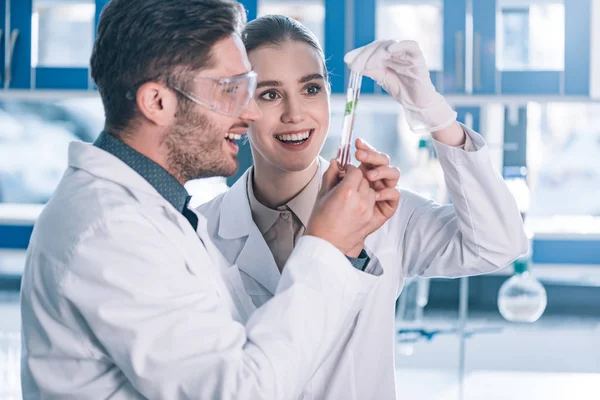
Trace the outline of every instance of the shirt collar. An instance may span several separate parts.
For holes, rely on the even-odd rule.
[[[160,195],[173,205],[174,208],[181,212],[183,211],[189,200],[188,192],[182,184],[161,166],[147,157],[135,150],[124,142],[109,133],[104,131],[99,136],[94,143],[95,146],[113,155],[118,158],[126,164],[154,187]]]
[[[305,228],[307,227],[320,187],[320,175],[317,170],[307,185],[303,188],[301,192],[284,205],[276,209],[272,209],[264,205],[257,200],[253,188],[253,167],[248,175],[247,186],[247,191],[253,219],[260,231],[264,235],[276,221],[279,216],[281,211],[290,210],[295,214]]]
[[[318,167],[315,173],[309,182],[301,192],[286,204],[299,219],[305,228],[306,228],[314,207],[320,187],[320,177],[319,170]]]
[[[266,233],[276,221],[279,216],[280,211],[272,209],[264,205],[257,200],[253,188],[253,166],[247,178],[247,191],[253,219],[262,235]]]

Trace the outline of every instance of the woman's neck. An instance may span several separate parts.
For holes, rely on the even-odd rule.
[[[305,171],[285,171],[277,168],[259,157],[255,157],[253,171],[253,188],[257,200],[266,206],[273,209],[277,207],[285,204],[298,195],[308,184],[314,176],[318,169],[318,160],[315,160]]]

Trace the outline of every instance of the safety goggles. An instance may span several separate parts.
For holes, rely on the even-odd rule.
[[[227,78],[219,78],[208,76],[197,76],[193,79],[194,87],[193,93],[186,92],[177,87],[171,86],[172,89],[178,92],[193,102],[203,107],[221,114],[234,117],[239,117],[248,106],[255,93],[257,82],[257,75],[253,70],[247,73]]]

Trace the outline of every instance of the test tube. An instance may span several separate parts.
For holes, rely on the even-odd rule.
[[[346,103],[344,115],[340,145],[338,149],[336,161],[339,163],[341,168],[345,168],[350,163],[351,157],[351,152],[353,127],[357,102],[360,92],[362,80],[362,75],[352,71],[351,72],[346,93]]]

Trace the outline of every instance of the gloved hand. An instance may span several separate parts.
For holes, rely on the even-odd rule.
[[[360,48],[351,51],[345,55],[344,60],[351,70],[373,79],[401,104],[404,108],[407,121],[412,131],[417,133],[438,131],[451,125],[456,119],[456,113],[436,90],[431,81],[428,69],[421,51],[417,43],[413,41],[379,40]]]

